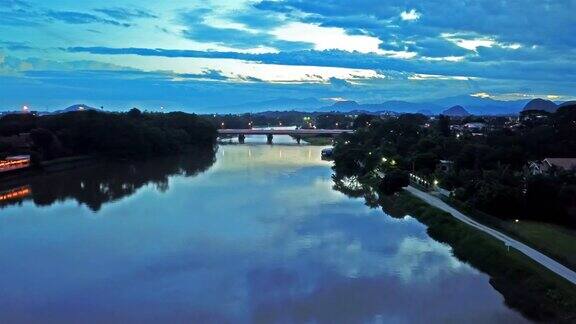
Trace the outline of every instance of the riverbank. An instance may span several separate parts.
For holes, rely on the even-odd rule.
[[[519,310],[527,316],[535,320],[550,322],[572,322],[576,320],[576,290],[573,285],[513,249],[509,249],[497,240],[455,219],[451,215],[432,206],[407,192],[403,192],[391,197],[380,197],[380,203],[385,212],[395,217],[411,216],[428,226],[428,234],[433,238],[441,242],[449,244],[457,257],[489,275],[491,284],[504,296],[507,304]]]
[[[445,197],[442,200],[454,208],[465,214],[469,215],[477,221],[485,225],[496,229],[534,248],[561,263],[565,266],[576,271],[576,237],[576,231],[563,227],[557,225],[525,220],[519,221],[505,221],[477,210],[461,202],[451,198]]]
[[[0,176],[0,190],[24,183],[31,178],[45,174],[60,172],[96,164],[101,162],[104,159],[93,156],[85,156],[76,156],[61,158],[43,162],[41,162],[39,167],[32,167],[7,173]]]

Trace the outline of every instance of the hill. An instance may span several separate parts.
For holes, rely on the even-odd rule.
[[[556,111],[558,107],[554,102],[548,100],[540,99],[542,98],[538,98],[530,101],[525,105],[523,109],[524,111],[529,110],[540,110],[552,113]]]
[[[83,104],[75,104],[73,105],[61,110],[54,111],[53,114],[57,114],[69,112],[80,111],[85,111],[89,110],[98,111],[99,109]]]
[[[558,106],[558,108],[562,107],[571,106],[576,106],[576,101],[567,101],[563,103]]]
[[[439,106],[427,103],[414,103],[403,101],[387,101],[382,103],[370,104],[360,104],[355,101],[339,101],[330,106],[321,107],[319,111],[347,112],[360,111],[374,113],[386,113],[390,112],[401,113],[414,113],[421,110],[426,110],[431,113],[442,110]]]
[[[212,112],[225,113],[253,112],[266,111],[277,111],[294,110],[305,111],[314,110],[326,103],[318,99],[310,97],[311,98],[279,98],[256,102],[250,102],[238,104],[234,104],[225,106],[217,106],[205,110]]]
[[[459,105],[457,105],[443,111],[442,114],[447,116],[454,117],[464,117],[472,115],[463,107]]]

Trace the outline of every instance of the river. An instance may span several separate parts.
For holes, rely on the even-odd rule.
[[[320,160],[321,147],[289,145],[252,145],[221,145],[214,156],[198,154],[136,163],[112,163],[36,178],[14,188],[20,194],[5,199],[0,208],[0,322],[75,323],[87,322],[226,323],[447,323],[522,323],[527,321],[517,312],[507,307],[503,298],[489,283],[489,277],[454,257],[449,246],[436,242],[427,235],[426,227],[410,216],[399,219],[388,216],[380,209],[366,206],[363,199],[348,197],[332,188],[330,162]],[[290,139],[278,136],[274,143],[291,143]]]

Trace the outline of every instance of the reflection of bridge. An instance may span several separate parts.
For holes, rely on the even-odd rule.
[[[269,144],[271,144],[274,135],[288,135],[293,136],[299,144],[302,136],[315,136],[326,135],[335,136],[347,133],[353,133],[353,130],[343,129],[219,129],[218,131],[219,135],[223,135],[236,136],[237,134],[240,143],[244,143],[245,136],[250,135],[266,135]]]

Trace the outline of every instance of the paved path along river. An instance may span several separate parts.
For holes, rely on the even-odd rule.
[[[576,285],[576,272],[564,266],[556,261],[536,250],[506,235],[487,226],[480,224],[447,204],[440,199],[430,194],[410,186],[406,188],[407,191],[431,205],[449,213],[453,216],[461,221],[486,233],[501,241],[508,246],[512,247],[523,253],[525,255],[567,280]]]

